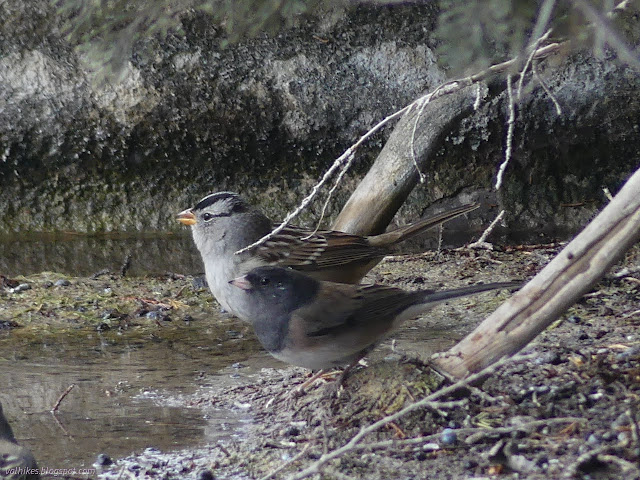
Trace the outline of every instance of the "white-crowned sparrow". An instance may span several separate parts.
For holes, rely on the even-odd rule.
[[[243,302],[245,298],[238,289],[231,287],[228,282],[258,266],[275,265],[302,271],[320,280],[348,283],[356,283],[399,243],[436,225],[477,208],[478,204],[467,204],[383,234],[371,236],[361,236],[335,231],[314,231],[290,225],[265,243],[249,251],[236,255],[237,251],[253,243],[271,231],[274,225],[262,212],[242,199],[238,194],[227,192],[219,192],[207,196],[192,208],[183,211],[177,215],[177,220],[191,227],[194,240],[203,260],[208,285],[215,297],[225,310],[247,321],[247,312]]]
[[[431,310],[436,304],[451,299],[503,288],[514,288],[521,285],[517,282],[509,282],[474,285],[457,289],[437,291],[430,290],[410,291],[383,285],[355,285],[318,281],[302,273],[278,267],[265,266],[257,268],[229,282],[244,295],[247,315],[263,347],[278,359],[291,364],[313,369],[319,369],[348,364],[358,360],[373,348],[379,340],[395,329],[402,322]]]
[[[30,450],[19,445],[16,440],[12,430],[2,411],[2,406],[0,403],[0,479],[15,480],[27,480],[40,478],[37,464]]]

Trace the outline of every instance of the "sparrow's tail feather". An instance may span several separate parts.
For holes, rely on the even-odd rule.
[[[449,210],[428,218],[423,219],[389,232],[374,236],[369,237],[370,244],[376,246],[391,246],[417,235],[428,229],[438,225],[456,217],[474,210],[478,208],[480,204],[475,203],[471,204],[466,204]]]

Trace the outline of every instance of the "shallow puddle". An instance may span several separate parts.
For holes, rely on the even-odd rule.
[[[91,467],[98,454],[104,453],[114,459],[151,447],[166,451],[214,443],[237,437],[251,417],[236,411],[206,411],[189,407],[184,400],[197,390],[215,384],[232,386],[248,380],[252,370],[233,363],[242,362],[259,348],[252,338],[231,338],[225,356],[212,356],[209,347],[217,338],[209,333],[204,322],[199,325],[181,328],[178,333],[173,332],[169,341],[152,335],[147,339],[107,337],[92,331],[55,341],[39,342],[22,338],[18,330],[0,334],[0,401],[19,441],[33,450],[41,468],[58,469],[75,469]],[[54,416],[51,411],[62,394],[70,388]],[[233,347],[236,342],[242,342],[242,348]]]

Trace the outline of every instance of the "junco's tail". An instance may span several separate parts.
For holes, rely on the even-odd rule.
[[[473,285],[459,288],[439,291],[428,291],[423,298],[422,302],[432,304],[437,303],[452,299],[498,289],[507,289],[514,290],[519,288],[522,286],[522,282],[512,281],[510,282],[499,282]]]
[[[391,246],[406,240],[423,232],[428,229],[461,215],[474,210],[478,208],[480,204],[474,203],[460,206],[428,218],[423,219],[389,232],[374,236],[368,237],[370,244],[376,246],[386,247]]]

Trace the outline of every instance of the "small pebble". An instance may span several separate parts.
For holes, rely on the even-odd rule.
[[[629,416],[625,413],[622,413],[613,421],[612,426],[614,428],[624,427],[631,424]]]
[[[596,446],[600,444],[600,440],[598,438],[595,434],[591,434],[587,439],[587,442],[588,444]]]
[[[478,464],[476,461],[472,460],[465,460],[463,463],[463,468],[467,469],[465,470],[470,470],[476,468]]]
[[[65,287],[71,285],[70,281],[66,279],[59,279],[55,281],[54,286],[59,287]]]
[[[197,480],[215,480],[215,477],[213,473],[209,470],[202,470],[204,471],[200,471],[197,477]]]
[[[9,293],[17,293],[25,291],[31,289],[31,287],[29,284],[25,283],[21,283],[14,288],[9,289]]]
[[[161,318],[161,314],[157,311],[150,311],[145,314],[145,317],[151,320],[160,320]]]
[[[602,439],[605,441],[610,441],[614,439],[615,437],[615,433],[610,431],[609,431],[602,433]]]
[[[197,277],[193,279],[192,284],[192,288],[196,290],[204,289],[208,287],[207,282],[205,277]]]
[[[550,352],[545,352],[535,358],[534,362],[538,365],[542,365],[546,364],[559,365],[562,361],[559,354],[554,351],[548,351]]]
[[[454,445],[457,441],[457,435],[455,431],[453,429],[449,428],[445,428],[441,433],[441,441],[443,445],[448,445],[446,446]]]
[[[246,368],[246,365],[243,364],[239,362],[236,362],[231,365],[232,368],[237,369]]]
[[[108,466],[113,464],[114,463],[112,459],[106,454],[103,453],[98,455],[95,462],[94,461],[94,465],[99,466]]]
[[[434,443],[427,443],[422,446],[422,450],[425,451],[435,451],[440,450],[440,446],[438,444]]]
[[[619,433],[617,437],[618,441],[622,446],[628,446],[631,439],[631,435],[629,431],[624,431]]]

